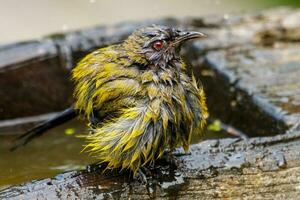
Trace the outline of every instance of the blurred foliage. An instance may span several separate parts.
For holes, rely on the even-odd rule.
[[[281,6],[300,7],[300,0],[265,0],[263,1],[259,0],[255,0],[254,2],[253,0],[251,4],[257,4],[261,6],[259,7],[270,7]]]

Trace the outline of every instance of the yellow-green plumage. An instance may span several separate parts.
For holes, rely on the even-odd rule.
[[[109,168],[116,168],[131,169],[135,174],[141,166],[152,163],[164,153],[166,149],[172,150],[176,147],[182,146],[187,151],[190,143],[191,135],[195,133],[201,133],[208,114],[205,103],[205,96],[202,87],[198,87],[194,77],[188,75],[184,62],[179,58],[166,60],[165,65],[160,65],[150,61],[146,55],[140,52],[146,47],[142,46],[150,39],[143,34],[147,29],[142,29],[133,33],[127,40],[122,43],[97,50],[88,55],[74,68],[72,73],[75,84],[75,106],[89,121],[95,114],[102,121],[91,126],[92,134],[86,136],[87,142],[86,149],[98,158],[100,162],[106,162]]]

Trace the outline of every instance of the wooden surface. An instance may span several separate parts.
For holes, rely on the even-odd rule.
[[[211,115],[239,128],[251,136],[261,136],[266,135],[270,137],[255,137],[245,141],[234,139],[208,140],[192,146],[190,155],[180,157],[181,166],[177,169],[170,169],[170,165],[158,165],[152,172],[147,185],[129,179],[128,173],[111,175],[107,174],[101,175],[100,170],[94,167],[81,171],[73,171],[58,175],[54,178],[31,182],[18,186],[13,186],[0,192],[0,198],[17,199],[111,199],[149,199],[154,197],[160,199],[297,199],[300,194],[300,129],[299,124],[300,114],[300,78],[300,58],[299,54],[300,46],[300,10],[282,9],[276,9],[254,14],[246,14],[242,16],[230,16],[225,19],[221,17],[206,17],[199,19],[162,20],[163,23],[187,27],[194,30],[199,30],[209,35],[207,39],[190,44],[185,47],[183,53],[195,68],[195,73],[203,82],[207,95],[208,104]],[[96,38],[98,31],[86,30],[79,33],[71,33],[75,36],[65,37],[60,41],[68,41],[75,45],[70,48],[76,52],[76,56],[71,56],[72,60],[80,57],[81,53],[95,48],[91,43],[101,45]],[[140,24],[126,24],[110,28],[102,28],[98,30],[106,30],[105,34],[120,33],[118,40],[130,32]],[[93,41],[84,45],[84,33],[91,33],[96,33]]]
[[[300,131],[296,131],[291,134],[278,136],[271,138],[253,138],[246,142],[235,139],[224,139],[219,141],[215,140],[207,141],[191,146],[191,155],[181,156],[181,166],[177,169],[170,169],[169,165],[163,166],[159,166],[152,171],[153,177],[148,180],[149,185],[144,185],[127,177],[128,173],[119,174],[117,171],[114,175],[100,175],[101,170],[93,169],[69,172],[58,175],[51,179],[46,179],[9,188],[0,192],[0,198],[7,199],[102,199],[149,199],[155,197],[159,199],[234,199],[238,198],[251,199],[297,199],[300,194],[300,159]]]

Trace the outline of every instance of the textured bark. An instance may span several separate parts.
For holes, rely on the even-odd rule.
[[[235,139],[212,140],[191,146],[191,155],[182,156],[180,159],[182,166],[177,169],[172,169],[167,165],[163,166],[161,165],[152,171],[154,178],[148,181],[150,185],[144,185],[127,177],[128,173],[119,174],[115,171],[115,175],[109,174],[101,175],[100,170],[92,167],[88,170],[68,172],[57,176],[51,179],[46,179],[8,188],[0,192],[0,198],[7,199],[125,199],[149,199],[155,197],[159,199],[211,199],[215,198],[228,199],[242,198],[247,199],[297,199],[300,194],[300,132],[296,131],[286,135],[282,135],[271,138],[253,138],[246,142]]]

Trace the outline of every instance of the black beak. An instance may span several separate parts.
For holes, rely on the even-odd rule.
[[[202,33],[198,32],[191,31],[187,32],[181,31],[183,32],[180,32],[179,36],[176,37],[175,40],[174,44],[183,44],[181,43],[185,42],[189,40],[202,38],[207,36],[206,35]]]

